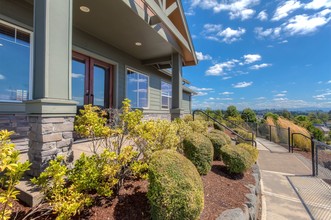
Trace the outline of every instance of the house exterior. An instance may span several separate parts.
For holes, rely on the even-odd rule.
[[[191,112],[191,98],[193,91],[183,86],[182,67],[196,65],[197,60],[183,10],[180,0],[113,0],[109,1],[63,0],[0,0],[0,129],[7,129],[16,131],[17,145],[19,149],[28,151],[29,159],[32,163],[32,175],[38,175],[45,167],[49,160],[60,154],[72,156],[71,148],[73,141],[73,123],[78,107],[88,103],[107,108],[121,108],[121,103],[126,97],[132,100],[132,107],[142,109],[146,118],[161,118],[172,119]]]
[[[314,127],[318,129],[323,132],[324,136],[327,137],[329,135],[330,131],[330,129],[324,124],[314,124]]]

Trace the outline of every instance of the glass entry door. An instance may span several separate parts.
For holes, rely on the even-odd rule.
[[[103,108],[108,108],[112,107],[112,86],[113,88],[112,66],[106,63],[84,55],[75,52],[73,53],[72,68],[72,99],[78,102],[78,106],[89,104],[95,105],[99,106]]]

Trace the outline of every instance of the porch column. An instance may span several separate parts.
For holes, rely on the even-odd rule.
[[[182,58],[180,54],[176,53],[172,55],[172,100],[171,119],[173,120],[180,117],[182,113],[182,108],[181,110],[182,104]]]
[[[76,102],[71,100],[71,76],[72,30],[72,0],[34,0],[34,18],[33,77],[32,81],[33,89],[33,100],[26,101],[26,110],[29,115],[29,121],[31,129],[29,136],[29,149],[28,153],[29,159],[32,163],[31,174],[35,176],[38,175],[47,167],[49,160],[53,159],[58,155],[65,155],[69,162],[72,158],[72,139],[74,117],[76,112]]]

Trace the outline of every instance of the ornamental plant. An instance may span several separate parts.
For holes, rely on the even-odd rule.
[[[211,142],[207,137],[200,133],[199,133],[194,132],[190,134],[185,138],[183,143],[184,147],[184,154],[196,167],[200,175],[206,175],[211,169],[211,164],[213,160],[214,151],[213,146]]]
[[[245,149],[240,147],[232,146],[227,145],[221,148],[221,153],[222,159],[224,163],[227,167],[230,172],[231,173],[235,173],[239,174],[243,173],[248,169],[254,164],[254,161],[251,154],[246,150]]]
[[[68,169],[64,163],[64,156],[58,156],[55,160],[51,160],[48,167],[42,172],[38,178],[31,179],[31,183],[38,185],[41,189],[45,196],[45,198],[49,203],[57,217],[56,219],[60,220],[64,220],[69,219],[73,216],[77,214],[86,206],[91,205],[91,199],[86,195],[82,193],[76,188],[74,184],[68,185],[66,178],[69,173]]]
[[[5,219],[3,220],[9,219],[12,212],[11,207],[12,209],[12,201],[15,200],[19,192],[15,189],[15,185],[17,185],[25,172],[28,170],[31,164],[28,161],[24,163],[18,162],[19,158],[19,151],[15,150],[14,144],[10,142],[10,137],[13,133],[6,130],[1,130],[0,133],[0,188],[4,189],[0,191],[0,203],[3,204],[2,208],[0,211],[0,219]]]
[[[157,151],[152,155],[149,166],[149,182],[150,182],[147,196],[151,205],[151,211],[152,219],[162,220],[167,219],[184,219],[197,220],[199,218],[204,206],[204,197],[202,180],[192,162],[177,152],[172,150],[160,150],[162,151]]]

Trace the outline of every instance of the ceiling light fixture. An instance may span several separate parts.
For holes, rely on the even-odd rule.
[[[80,6],[80,10],[83,12],[87,13],[91,11],[90,10],[87,6]]]
[[[142,46],[142,43],[140,42],[135,42],[135,45],[138,46]]]

